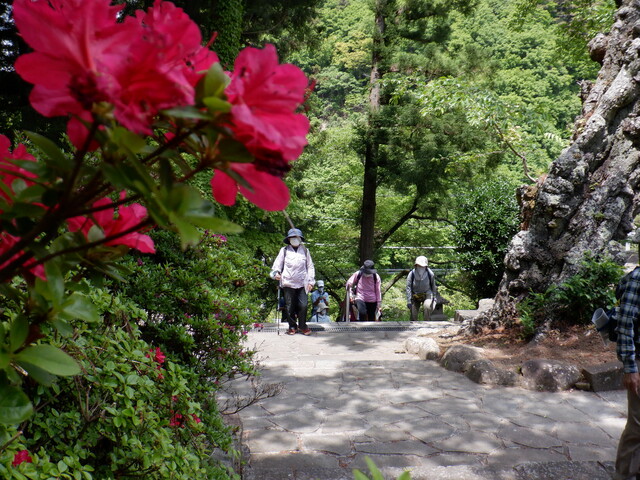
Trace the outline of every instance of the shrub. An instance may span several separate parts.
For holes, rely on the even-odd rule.
[[[577,273],[558,285],[551,285],[542,293],[532,293],[523,301],[519,305],[520,319],[526,336],[531,336],[538,327],[560,321],[571,325],[588,324],[594,310],[600,307],[612,306],[616,301],[614,288],[622,275],[622,267],[609,259],[600,260],[588,254],[581,264],[581,268]]]
[[[83,375],[75,377],[58,377],[47,386],[29,383],[24,388],[33,400],[37,413],[21,426],[22,434],[15,443],[7,445],[0,455],[0,475],[4,478],[86,478],[110,479],[134,477],[149,479],[229,478],[234,475],[210,456],[217,447],[229,452],[232,438],[216,407],[210,384],[203,383],[195,371],[165,357],[161,349],[142,340],[140,331],[132,319],[145,317],[145,313],[127,300],[111,296],[106,290],[94,289],[91,295],[93,301],[103,312],[108,309],[104,324],[88,329],[78,322],[76,333],[64,348],[81,363]],[[13,466],[16,453],[23,450],[28,451],[32,462]]]
[[[252,372],[251,353],[243,349],[242,341],[251,325],[262,320],[261,312],[264,302],[261,292],[265,284],[269,282],[268,269],[222,236],[206,232],[200,244],[182,251],[177,236],[165,230],[152,233],[156,247],[156,255],[132,256],[129,266],[133,272],[125,284],[120,284],[122,294],[146,311],[148,317],[140,326],[143,338],[149,342],[159,346],[172,358],[196,370],[214,384],[223,377]]]

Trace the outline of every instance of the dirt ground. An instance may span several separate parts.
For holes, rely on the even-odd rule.
[[[600,336],[592,326],[574,326],[562,328],[562,331],[551,331],[540,341],[536,344],[524,340],[519,332],[493,330],[477,336],[464,336],[456,334],[459,327],[455,326],[431,335],[438,343],[443,351],[455,344],[466,344],[483,348],[487,359],[492,360],[496,366],[516,371],[527,360],[535,358],[564,361],[580,368],[610,362],[617,361],[615,350],[615,344],[610,342],[605,346]]]

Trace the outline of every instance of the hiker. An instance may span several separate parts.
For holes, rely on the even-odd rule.
[[[436,306],[437,290],[434,273],[428,267],[428,259],[424,256],[418,256],[415,261],[414,267],[408,275],[407,278],[406,288],[407,306],[410,310],[411,314],[411,321],[417,321],[419,312],[421,305],[423,308],[423,320],[426,321],[430,319],[431,314]]]
[[[293,335],[299,332],[305,335],[311,335],[311,330],[307,327],[306,319],[308,300],[308,294],[311,290],[315,282],[315,269],[309,252],[303,243],[305,239],[300,229],[292,228],[288,232],[284,240],[286,246],[282,247],[272,266],[270,277],[279,281],[285,301],[285,318],[289,325],[287,334]]]
[[[312,308],[312,312],[310,321],[321,323],[328,323],[331,321],[328,315],[329,295],[324,289],[324,281],[318,280],[316,283],[316,290],[312,291],[311,296]]]
[[[381,295],[380,278],[376,271],[372,260],[365,260],[363,266],[350,277],[346,285],[348,290],[355,299],[355,303],[357,307],[359,321],[378,321],[381,311]]]
[[[640,479],[640,376],[638,368],[638,357],[637,353],[639,344],[637,318],[640,311],[640,267],[636,267],[633,271],[624,276],[619,283],[616,293],[620,293],[620,304],[616,310],[617,324],[617,346],[616,350],[618,358],[623,364],[623,376],[622,383],[627,392],[628,408],[627,423],[619,441],[616,459],[614,479],[620,480],[635,479]]]

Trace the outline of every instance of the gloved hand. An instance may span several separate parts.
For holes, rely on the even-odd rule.
[[[407,303],[407,308],[411,309],[412,305],[411,303]]]

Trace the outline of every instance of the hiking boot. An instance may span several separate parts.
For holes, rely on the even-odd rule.
[[[311,335],[312,331],[308,328],[306,329],[304,329],[300,331],[303,335],[307,336]]]
[[[295,335],[297,332],[297,330],[293,328],[290,328],[286,333],[286,334],[291,335]]]

